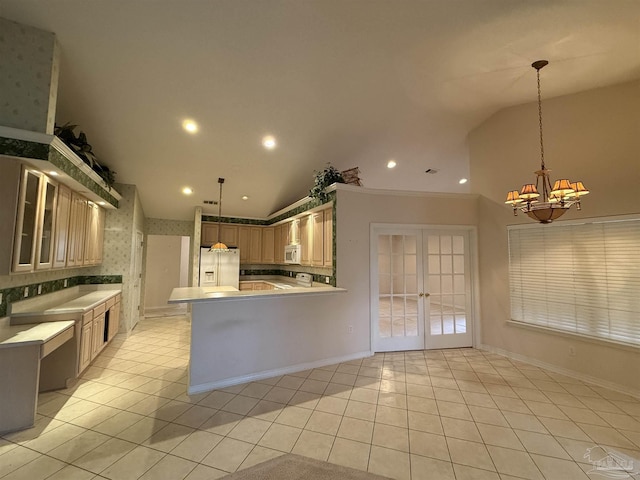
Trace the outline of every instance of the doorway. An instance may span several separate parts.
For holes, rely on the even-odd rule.
[[[163,235],[147,235],[144,299],[144,314],[145,318],[187,314],[187,304],[170,305],[167,303],[173,288],[188,286],[189,278],[189,264],[190,236]]]
[[[469,347],[473,345],[473,312],[470,228],[465,228],[410,226],[406,227],[373,225],[371,237],[371,307],[372,349],[376,352]]]

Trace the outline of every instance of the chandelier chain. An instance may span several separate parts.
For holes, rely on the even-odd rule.
[[[542,164],[542,170],[546,169],[545,168],[544,163],[544,143],[542,140],[542,97],[540,89],[540,69],[536,69],[536,73],[538,74],[538,122],[540,126],[540,161]]]
[[[540,73],[540,69],[536,69],[537,71],[537,82],[538,104],[539,126],[540,140],[541,162],[542,171],[545,169],[544,154],[543,135],[542,112],[541,96]]]

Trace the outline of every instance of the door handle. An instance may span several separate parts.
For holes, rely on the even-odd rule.
[[[423,292],[419,293],[419,297],[425,297],[425,298],[430,296],[430,294],[428,293],[421,293]]]
[[[419,297],[423,297],[424,295],[425,294],[421,292],[420,294],[419,292]]]

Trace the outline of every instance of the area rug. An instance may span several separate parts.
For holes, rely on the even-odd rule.
[[[287,454],[225,476],[220,480],[389,480],[388,478],[341,466],[293,454]]]

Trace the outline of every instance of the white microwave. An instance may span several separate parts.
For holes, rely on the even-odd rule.
[[[286,245],[284,248],[284,264],[300,264],[301,246],[299,245]]]

